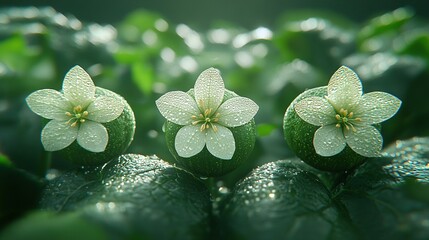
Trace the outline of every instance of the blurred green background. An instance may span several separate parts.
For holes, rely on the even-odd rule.
[[[427,9],[429,5],[426,1],[414,0],[374,1],[369,0],[355,1],[323,0],[240,0],[231,1],[225,0],[212,1],[204,0],[200,1],[190,0],[181,0],[180,2],[172,0],[155,1],[153,0],[106,0],[102,4],[98,1],[92,0],[57,1],[53,0],[22,0],[18,1],[10,0],[2,0],[0,5],[5,6],[51,6],[60,12],[72,14],[81,20],[95,22],[105,24],[110,24],[120,22],[132,11],[136,9],[142,8],[159,13],[176,23],[182,23],[189,24],[195,27],[204,28],[210,27],[215,22],[220,20],[234,23],[247,28],[252,28],[260,25],[273,26],[277,23],[279,17],[285,14],[290,14],[297,10],[310,9],[324,11],[329,11],[346,16],[351,20],[360,22],[365,21],[369,18],[382,13],[393,10],[400,7],[412,7],[419,16],[428,16]]]
[[[326,85],[334,71],[342,65],[347,65],[356,71],[362,79],[364,92],[383,91],[396,95],[404,102],[397,115],[383,124],[382,131],[386,147],[400,140],[429,136],[427,93],[429,89],[429,3],[422,1],[338,1],[334,0],[208,1],[139,1],[135,0],[109,1],[10,1],[2,0],[0,7],[0,181],[9,183],[0,185],[0,224],[19,217],[28,210],[37,207],[42,186],[39,181],[46,175],[46,155],[40,142],[40,134],[44,121],[27,107],[24,100],[31,92],[45,88],[60,89],[65,73],[77,63],[90,73],[96,85],[116,92],[124,97],[134,110],[137,123],[135,138],[127,152],[148,155],[156,155],[171,163],[173,159],[166,146],[162,129],[164,119],[155,107],[155,100],[166,92],[174,90],[186,91],[192,88],[199,73],[210,66],[220,69],[227,88],[253,100],[261,107],[255,118],[258,134],[255,148],[248,162],[233,172],[213,181],[219,189],[230,189],[253,169],[266,163],[295,157],[283,139],[282,121],[286,108],[295,97],[306,89]],[[365,165],[352,176],[359,180],[354,187],[352,180],[348,187],[364,193],[380,182],[391,178],[380,174],[382,160]],[[419,149],[408,145],[403,152],[399,146],[391,155],[411,158],[407,154],[419,153],[420,164],[407,165],[411,170],[399,168],[408,177],[416,166],[422,169],[422,177],[418,176],[419,181],[427,181],[427,155],[427,141],[423,139]],[[335,198],[342,187],[335,175],[320,173],[312,169],[317,176],[303,177],[321,185],[319,178],[327,185],[320,188],[328,198]],[[51,168],[59,170],[48,173],[48,178],[78,168],[54,153]],[[301,173],[309,167],[292,163],[274,163],[268,166],[282,165],[292,169],[288,174]],[[65,175],[80,183],[80,175]],[[366,217],[372,221],[372,209],[368,208]],[[356,204],[355,214],[359,215],[362,205]],[[230,206],[241,208],[240,202]],[[329,188],[337,183],[339,188]],[[310,187],[304,193],[313,192]]]

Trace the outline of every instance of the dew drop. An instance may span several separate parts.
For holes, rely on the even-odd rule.
[[[230,191],[229,188],[225,187],[226,186],[222,186],[218,188],[219,193],[223,194],[227,194],[231,192]]]

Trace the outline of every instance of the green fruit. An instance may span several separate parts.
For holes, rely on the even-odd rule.
[[[113,121],[106,123],[101,123],[106,127],[109,138],[105,151],[97,153],[89,151],[83,148],[75,141],[69,146],[59,152],[67,159],[79,165],[97,165],[102,164],[124,153],[125,151],[132,142],[135,130],[135,119],[134,114],[131,108],[124,98],[117,94],[109,90],[97,87],[95,96],[108,96],[113,98],[118,101],[122,101],[124,105],[124,109],[121,115]]]
[[[332,171],[345,171],[356,167],[365,162],[368,158],[360,155],[355,152],[347,145],[344,150],[336,155],[328,157],[324,157],[317,154],[313,145],[313,139],[315,131],[321,126],[315,126],[304,121],[298,116],[295,110],[295,104],[303,99],[314,96],[323,97],[327,95],[327,87],[318,87],[306,91],[295,98],[286,111],[284,118],[283,129],[284,127],[284,136],[287,143],[297,156],[305,162],[310,165],[321,170]]]
[[[219,159],[211,154],[206,147],[199,153],[189,158],[180,157],[175,149],[175,138],[177,133],[182,126],[168,121],[166,122],[164,127],[167,146],[169,150],[175,158],[175,163],[179,166],[199,176],[206,177],[211,177],[220,176],[232,171],[235,169],[248,159],[253,149],[256,139],[256,130],[253,118],[249,123],[237,127],[229,128],[234,136],[236,148],[232,159],[228,160]],[[226,89],[223,102],[233,97],[237,97],[237,94]],[[192,89],[187,93],[193,96],[193,91]]]

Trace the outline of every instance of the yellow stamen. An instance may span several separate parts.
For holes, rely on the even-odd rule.
[[[214,132],[217,132],[218,130],[218,128],[213,124],[212,123],[212,128]]]
[[[209,116],[212,110],[211,107],[210,109],[206,109],[204,113],[204,116],[207,116],[205,117]]]
[[[338,122],[335,126],[338,128],[342,127],[341,126]]]
[[[81,112],[82,111],[82,107],[79,105],[75,107],[74,108],[74,112],[77,113]]]
[[[73,116],[70,112],[66,112],[65,115],[69,117]]]

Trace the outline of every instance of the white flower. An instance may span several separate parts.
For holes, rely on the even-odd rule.
[[[177,91],[169,92],[160,97],[156,102],[157,107],[163,116],[168,120],[176,124],[184,126],[178,132],[175,139],[175,148],[179,156],[187,158],[193,156],[202,151],[205,145],[212,155],[221,159],[228,160],[232,158],[235,151],[235,141],[232,133],[227,127],[235,127],[243,125],[252,120],[258,110],[256,103],[249,99],[244,97],[234,97],[222,103],[225,91],[224,83],[218,70],[213,68],[209,68],[200,74],[194,86],[194,91],[195,99],[185,92]]]
[[[356,73],[347,67],[342,66],[334,73],[329,82],[327,89],[328,95],[324,97],[312,97],[306,98],[296,104],[295,110],[299,117],[309,123],[317,126],[321,126],[314,134],[313,144],[317,153],[322,156],[331,156],[335,155],[343,150],[347,144],[352,150],[361,155],[367,157],[374,157],[379,156],[382,146],[383,140],[380,133],[373,125],[384,121],[395,115],[401,105],[401,101],[392,95],[382,92],[373,92],[362,95],[362,84]]]
[[[46,151],[56,151],[67,147],[77,139],[78,144],[85,149],[92,152],[103,152],[108,142],[108,133],[105,127],[101,123],[109,122],[120,116],[124,108],[123,103],[106,96],[95,97],[96,88],[90,76],[79,66],[75,66],[65,76],[62,88],[62,92],[50,89],[38,90],[27,97],[26,101],[31,110],[42,117],[53,120],[48,122],[42,131],[41,136],[42,143]]]

